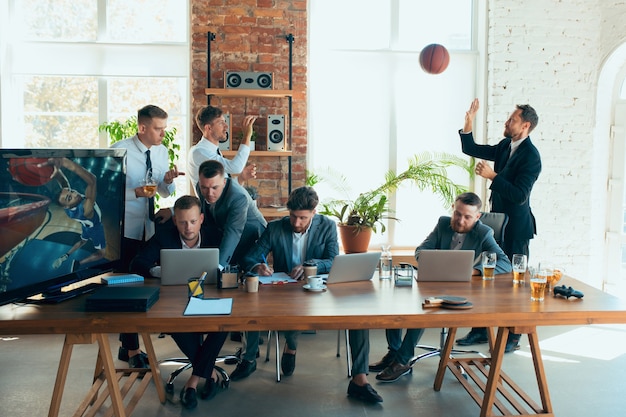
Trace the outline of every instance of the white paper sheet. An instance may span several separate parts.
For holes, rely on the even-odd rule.
[[[231,315],[233,299],[231,298],[222,298],[202,299],[194,297],[191,297],[183,314],[184,316],[199,315]]]

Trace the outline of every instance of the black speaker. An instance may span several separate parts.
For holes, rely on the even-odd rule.
[[[227,131],[224,141],[220,140],[219,145],[219,150],[222,151],[226,151],[231,150],[231,123],[230,114],[223,114],[223,116],[226,122],[227,126]]]
[[[285,140],[285,115],[267,115],[267,151],[283,151],[286,149]]]
[[[230,71],[225,71],[224,79],[225,81],[225,88],[252,89],[273,89],[273,74],[270,72],[252,72]]]

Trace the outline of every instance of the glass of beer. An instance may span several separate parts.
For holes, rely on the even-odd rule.
[[[530,280],[531,294],[531,301],[538,301],[540,302],[544,300],[547,283],[549,272],[545,269],[540,269],[537,273],[532,276]]]
[[[494,252],[488,252],[486,251],[482,253],[483,280],[493,280],[495,276],[495,270],[497,259],[497,254]]]
[[[526,255],[522,254],[514,254],[512,258],[513,274],[513,284],[524,285],[525,280],[525,276],[527,268],[527,259]]]
[[[146,175],[144,179],[142,180],[140,184],[143,189],[143,192],[148,195],[154,195],[156,192],[158,183],[156,174],[153,170],[149,170]]]

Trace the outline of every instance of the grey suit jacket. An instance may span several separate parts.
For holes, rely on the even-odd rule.
[[[205,216],[211,216],[218,230],[222,232],[222,238],[219,248],[220,252],[219,261],[221,266],[231,265],[240,263],[245,255],[265,229],[267,222],[246,190],[235,181],[230,178],[226,178],[226,184],[220,197],[213,205],[209,205],[203,197],[201,199]],[[202,195],[198,189],[198,195]]]
[[[466,250],[474,250],[475,254],[474,268],[482,272],[481,255],[483,251],[495,252],[497,255],[496,274],[511,272],[512,266],[509,259],[504,252],[496,242],[494,237],[493,230],[478,220],[471,231],[467,233],[461,249]],[[422,243],[415,249],[415,257],[418,261],[420,251],[426,249],[436,249],[449,250],[454,232],[451,227],[450,222],[451,218],[448,216],[442,216],[434,229]]]
[[[288,216],[281,219],[271,221],[257,242],[244,258],[244,266],[248,271],[255,265],[263,261],[263,257],[272,251],[273,257],[273,267],[275,271],[289,273],[294,267],[292,259],[293,248],[292,241],[292,227]],[[338,253],[338,244],[336,223],[324,216],[317,214],[313,218],[308,234],[307,241],[306,260],[312,260],[317,263],[318,273],[328,273],[334,258]]]

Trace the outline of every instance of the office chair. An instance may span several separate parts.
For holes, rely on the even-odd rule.
[[[481,212],[481,222],[493,229],[496,242],[499,246],[503,242],[506,225],[508,224],[508,217],[505,213],[487,212]],[[440,335],[440,343],[438,347],[423,345],[417,345],[416,347],[428,351],[420,355],[416,356],[410,361],[411,365],[420,360],[426,358],[433,356],[438,356],[443,348],[448,332],[447,328],[442,328]],[[484,356],[482,353],[472,350],[467,350],[453,349],[451,353],[454,354],[477,354]]]
[[[275,341],[275,350],[276,374],[277,382],[280,382],[281,378],[280,371],[280,355],[279,336],[279,332],[270,330],[268,333],[268,342],[267,344],[265,361],[268,362],[270,359],[270,355],[271,343],[272,335],[274,335]],[[349,331],[344,329],[345,335],[345,340],[347,355],[347,369],[348,377],[352,376],[351,368],[352,360],[351,353],[349,345]],[[337,350],[336,357],[340,357],[340,344],[341,330],[338,330],[337,337]]]

